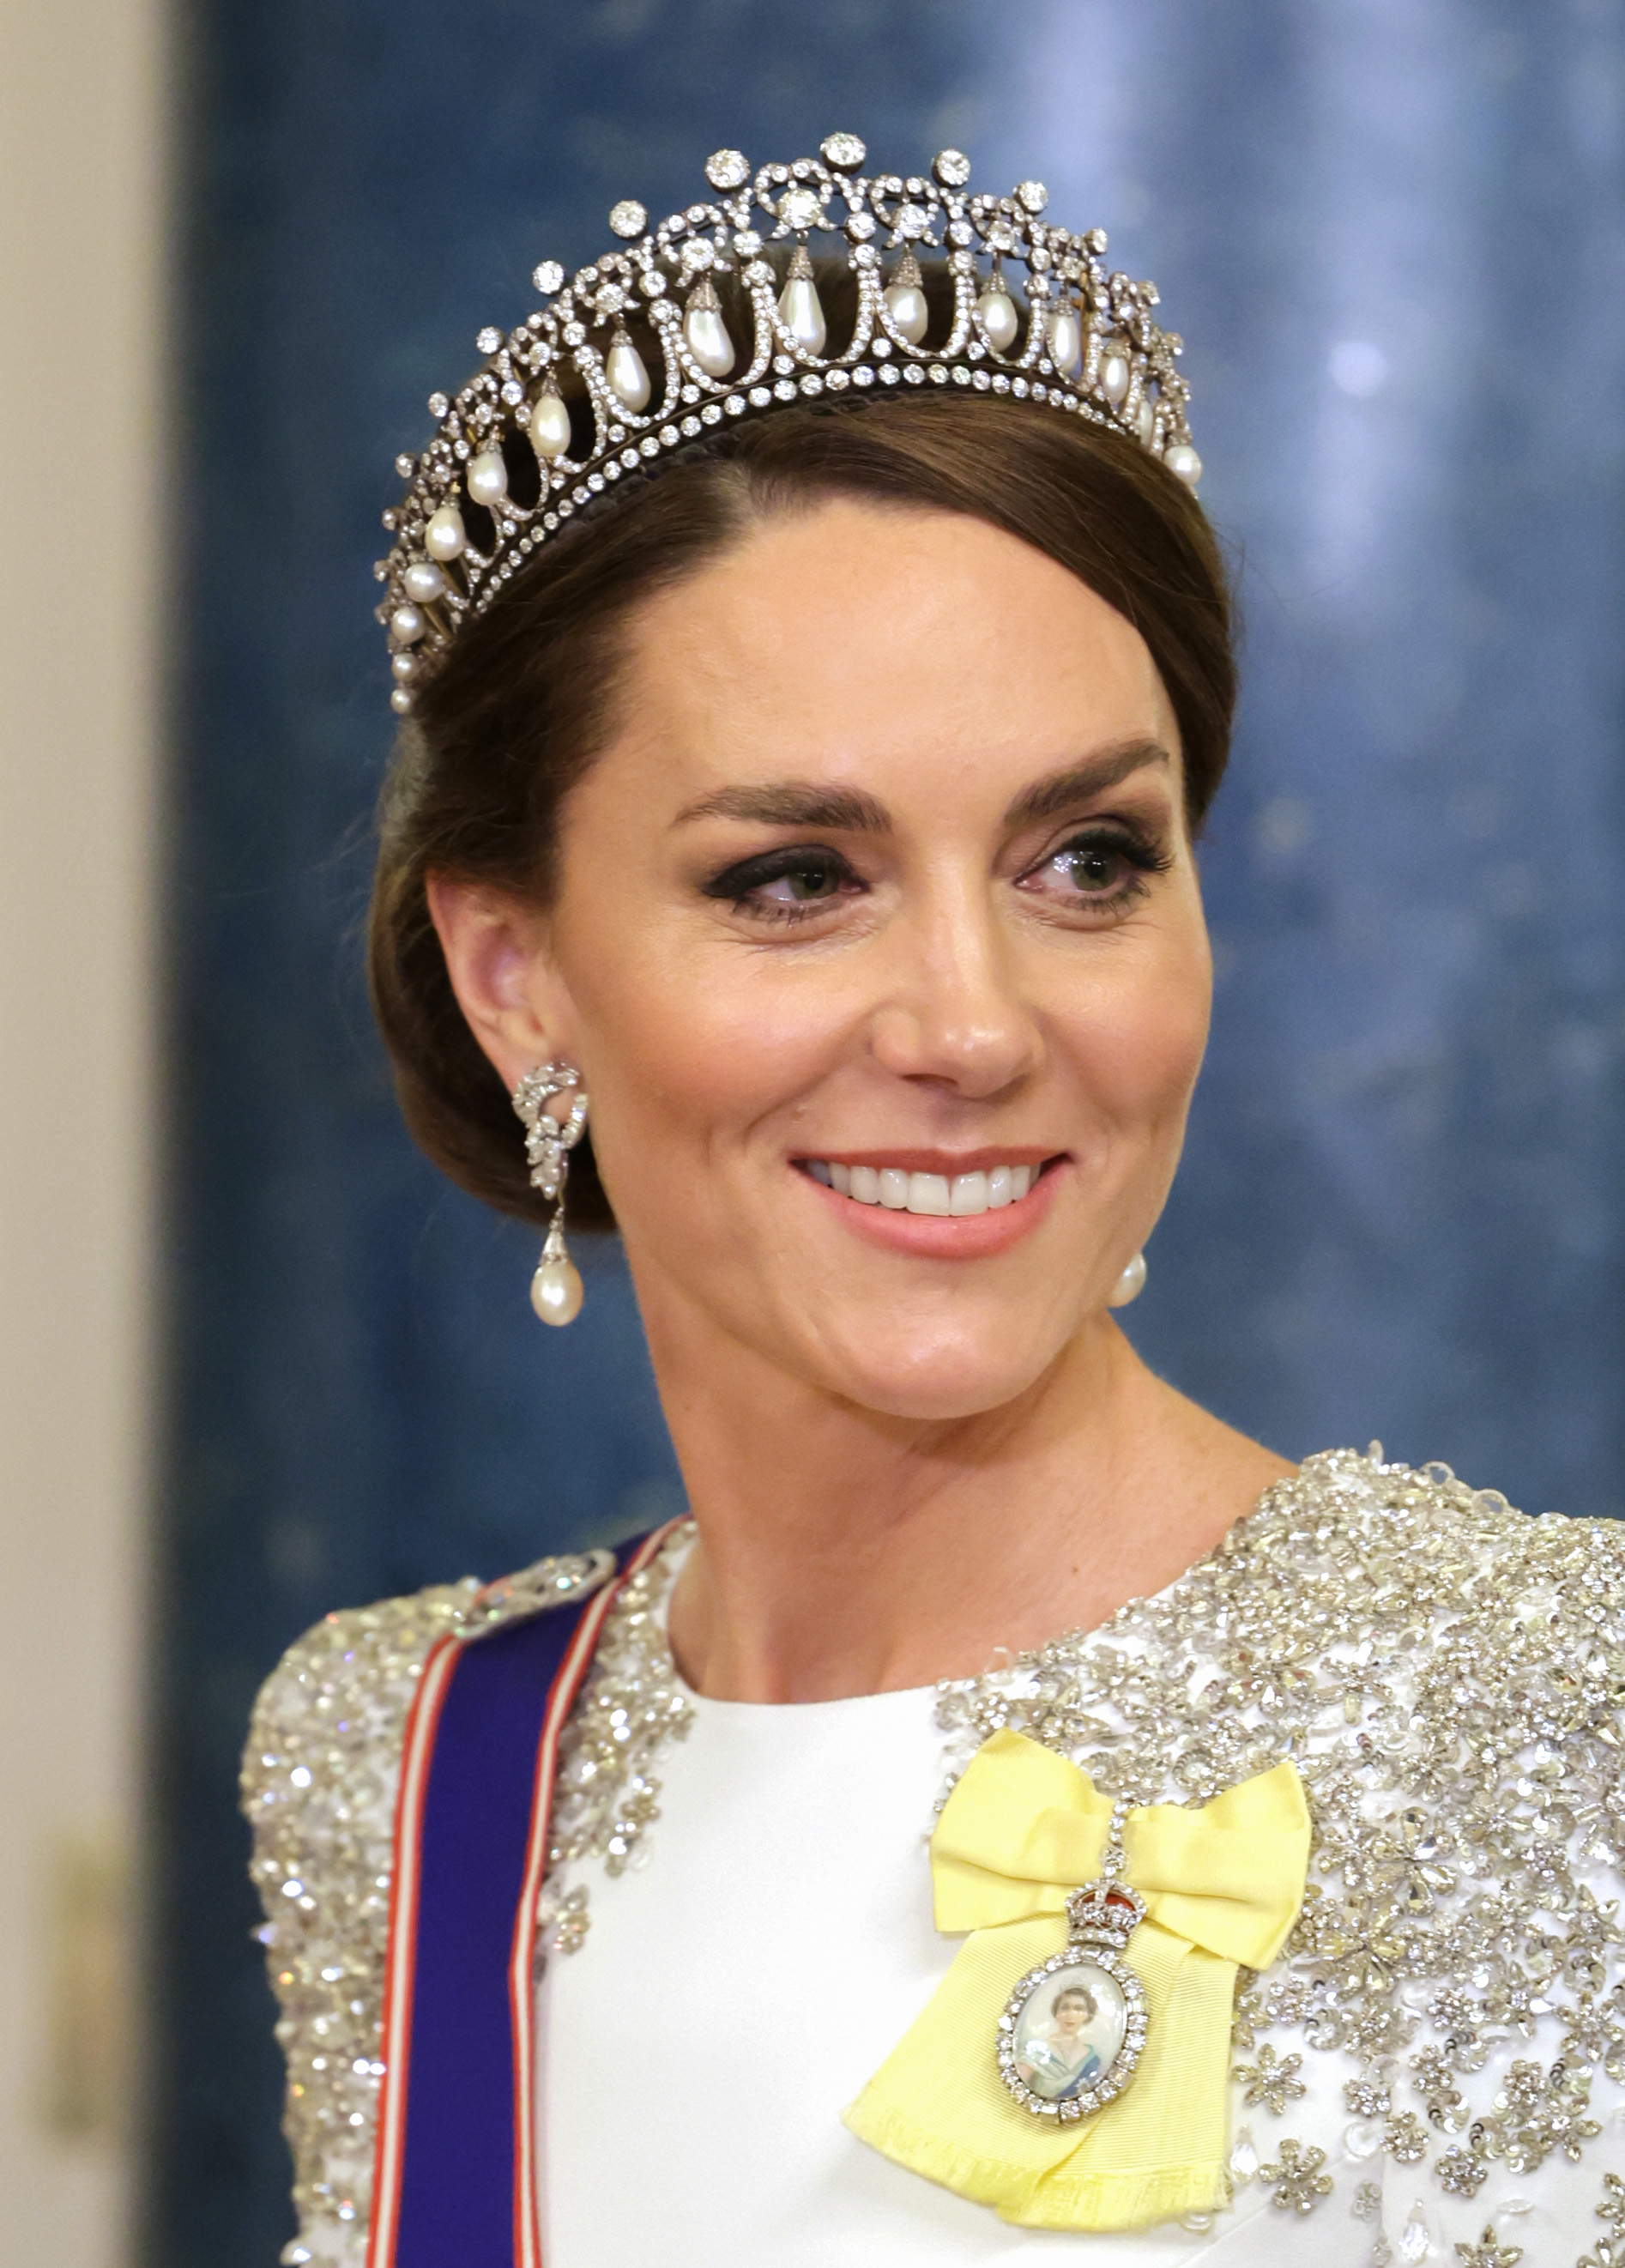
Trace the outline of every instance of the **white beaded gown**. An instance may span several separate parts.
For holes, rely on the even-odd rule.
[[[782,1709],[702,1700],[681,1684],[665,1638],[664,1604],[689,1535],[681,1528],[617,1602],[567,1733],[543,1913],[539,2137],[547,2268],[770,2259],[780,2268],[919,2268],[1074,2257],[1098,2268],[1190,2261],[1270,2268],[1313,2255],[1323,2268],[1443,2262],[1450,2268],[1625,2268],[1625,1524],[1524,1514],[1449,1475],[1337,1451],[1312,1458],[1167,1590],[978,1681]],[[1231,2201],[1215,2213],[1120,2236],[1022,2230],[883,2160],[847,2132],[839,2116],[919,2013],[957,1948],[933,1931],[927,1841],[941,1793],[983,1737],[1010,1724],[1073,1758],[1105,1789],[1121,1778],[1194,1803],[1289,1757],[1301,1773],[1315,1827],[1308,1895],[1276,1968],[1240,1980],[1232,2059]],[[286,2259],[358,2268],[364,2262],[396,1774],[415,1673],[435,1638],[471,1614],[472,1581],[331,1616],[292,1648],[260,1697],[243,1778],[285,2051],[300,2235]]]

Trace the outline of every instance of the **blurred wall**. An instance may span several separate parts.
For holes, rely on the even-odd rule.
[[[1625,814],[1621,813],[1625,11],[1610,0],[835,0],[815,11],[761,0],[188,1],[190,98],[183,144],[182,659],[173,858],[173,1306],[165,1565],[162,2141],[151,2242],[165,2268],[268,2268],[289,2225],[275,2054],[232,1783],[252,1692],[283,1644],[327,1608],[647,1525],[677,1487],[623,1277],[607,1255],[570,1332],[540,1332],[525,1298],[534,1243],[445,1189],[401,1135],[358,979],[368,814],[389,743],[388,679],[371,610],[393,454],[423,441],[426,395],[473,367],[476,328],[526,311],[535,261],[592,257],[616,196],[671,210],[698,195],[708,151],[797,155],[841,125],[904,170],[956,142],[988,181],[1044,176],[1062,218],[1102,225],[1187,338],[1207,504],[1236,550],[1250,627],[1243,726],[1203,859],[1220,970],[1214,1042],[1182,1172],[1131,1328],[1167,1375],[1288,1453],[1382,1434],[1397,1454],[1444,1458],[1534,1508],[1621,1509],[1621,1164],[1625,1130]]]
[[[0,1551],[6,1609],[0,1681],[0,2261],[8,2268],[107,2268],[132,2257],[131,2136],[143,2096],[131,2084],[130,1976],[136,1939],[150,1403],[153,1364],[153,915],[157,650],[165,519],[158,464],[165,153],[162,11],[157,0],[53,0],[49,8],[7,0],[0,18],[0,396],[5,423],[6,522],[0,562]]]

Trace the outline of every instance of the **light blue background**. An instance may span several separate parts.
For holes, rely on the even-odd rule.
[[[1534,1508],[1620,1511],[1621,990],[1621,635],[1625,19],[1615,0],[835,0],[814,12],[756,0],[455,0],[193,1],[186,11],[182,228],[169,1240],[173,1315],[161,1719],[158,2144],[149,2240],[165,2268],[259,2268],[288,2234],[275,2056],[231,1786],[250,1696],[283,1644],[325,1609],[648,1524],[676,1494],[623,1277],[604,1264],[570,1332],[539,1332],[524,1297],[533,1242],[445,1189],[401,1134],[358,976],[368,821],[390,731],[370,574],[395,451],[422,443],[426,394],[473,367],[474,330],[526,311],[534,261],[593,254],[614,197],[683,204],[717,144],[788,158],[842,125],[905,171],[952,140],[999,186],[1037,172],[1068,222],[1102,225],[1187,337],[1207,505],[1237,553],[1249,630],[1243,725],[1203,858],[1220,970],[1215,1036],[1183,1171],[1131,1327],[1148,1356],[1186,1388],[1289,1454],[1378,1435],[1408,1459],[1441,1458]]]

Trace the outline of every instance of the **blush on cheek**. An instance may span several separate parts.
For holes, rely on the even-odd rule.
[[[816,1020],[749,998],[753,987],[703,981],[668,990],[651,968],[615,1001],[613,1027],[606,1015],[599,1053],[607,1069],[594,1083],[595,1156],[624,1231],[670,1245],[675,1233],[710,1247],[718,1231],[739,1235],[738,1167],[743,1153],[758,1148],[758,1130],[775,1124],[781,1138],[767,1145],[776,1153],[798,1115],[801,1098],[816,1089],[830,1068],[832,1050]]]
[[[830,981],[787,983],[769,963],[748,969],[726,963],[678,971],[647,963],[604,1009],[607,1034],[613,1016],[613,1052],[636,1068],[639,1107],[651,1104],[663,1123],[705,1138],[744,1132],[773,1113],[791,1110],[850,1053],[852,1011]]]
[[[1156,997],[1126,1001],[1109,1014],[1098,1014],[1074,1030],[1070,1051],[1084,1093],[1096,1102],[1106,1128],[1151,1127],[1183,1117],[1202,1061],[1208,1033],[1207,996],[1166,987]]]
[[[1058,1034],[1072,1090],[1072,1149],[1085,1211],[1092,1217],[1121,1211],[1141,1237],[1148,1233],[1161,1209],[1178,1166],[1190,1100],[1202,1062],[1208,1030],[1205,956],[1192,955],[1164,971],[1156,983],[1125,986],[1114,995],[1097,989],[1085,1013],[1068,1022]]]

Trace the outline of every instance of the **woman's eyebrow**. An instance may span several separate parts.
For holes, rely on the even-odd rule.
[[[680,826],[707,818],[725,817],[754,823],[879,834],[890,832],[893,821],[884,804],[863,790],[794,780],[740,784],[722,788],[683,807],[672,824]],[[1045,776],[1023,791],[1005,812],[1005,825],[1013,828],[1046,818],[1109,789],[1136,770],[1153,764],[1172,765],[1170,752],[1154,740],[1138,740],[1102,749],[1089,758]]]
[[[889,832],[893,822],[884,805],[865,792],[812,782],[786,781],[724,787],[682,808],[672,824],[679,826],[708,817],[727,817],[761,824],[801,827],[875,834]]]
[[[1172,769],[1171,753],[1157,740],[1137,740],[1101,750],[1082,762],[1068,766],[1043,777],[1021,792],[1004,812],[1005,825],[1012,830],[1055,815],[1114,786],[1137,770],[1158,763]]]

